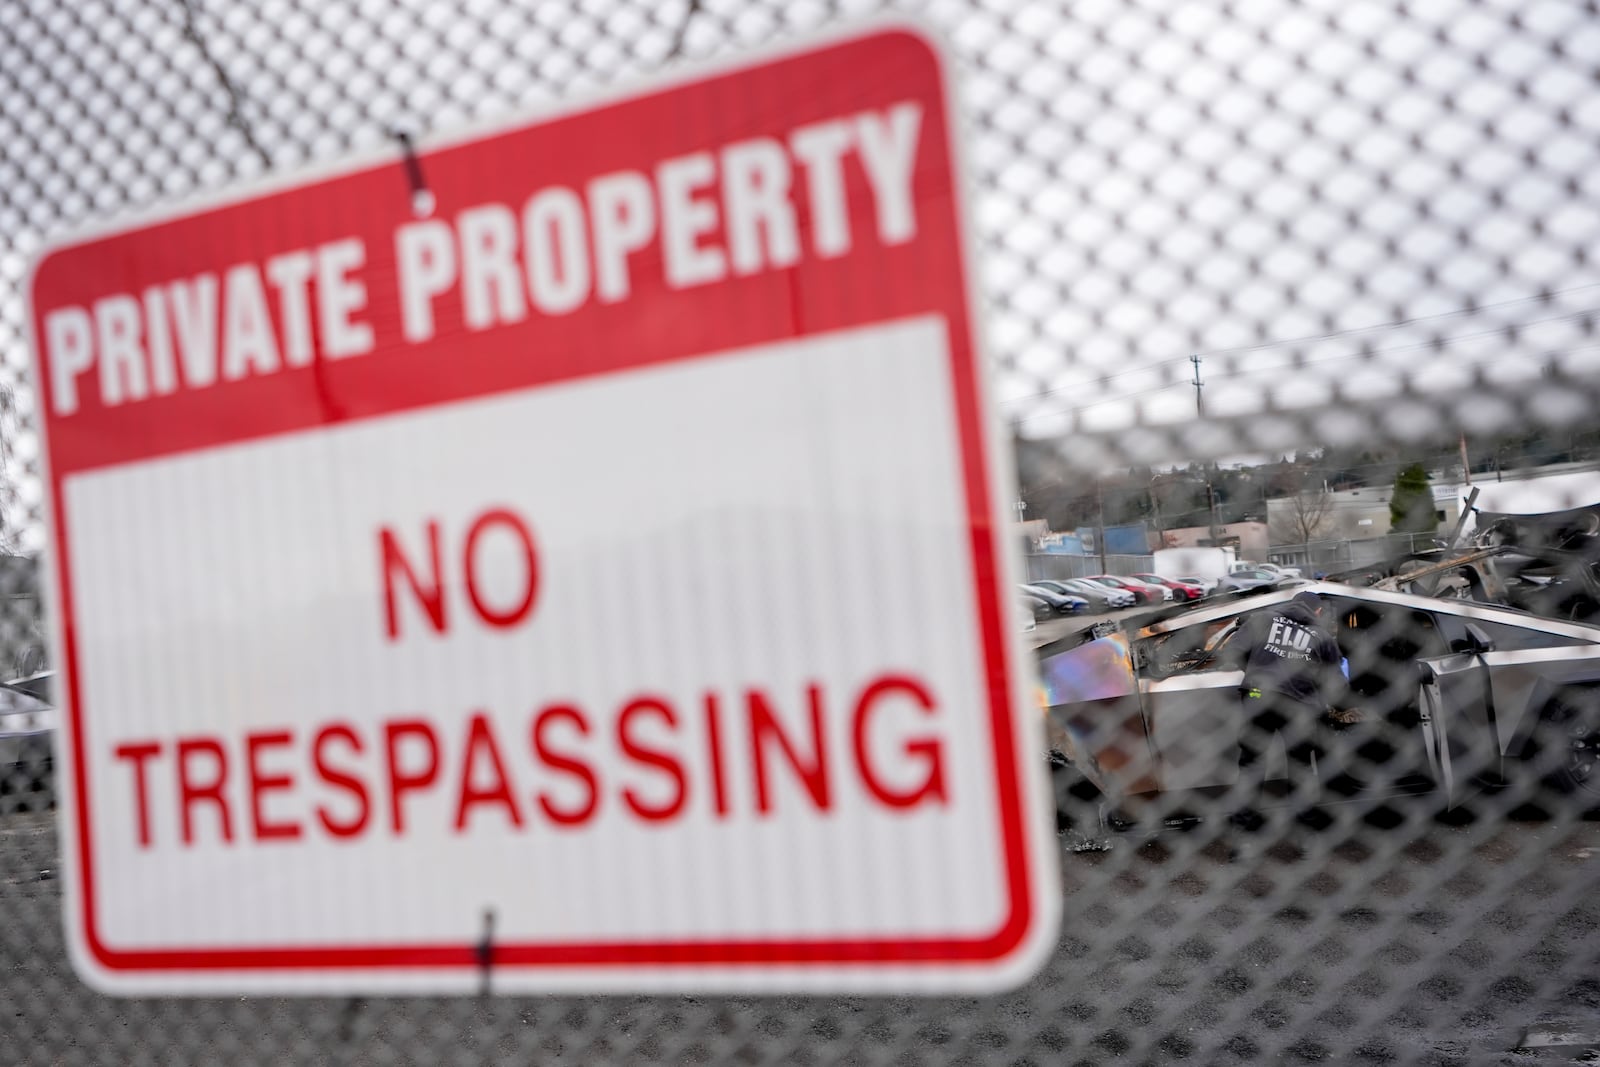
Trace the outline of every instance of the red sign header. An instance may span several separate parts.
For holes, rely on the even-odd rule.
[[[916,37],[887,34],[466,144],[423,151],[418,162],[437,207],[426,219],[414,216],[405,170],[396,162],[373,165],[266,199],[221,207],[53,252],[33,280],[34,327],[52,444],[64,472],[634,366],[964,303],[947,285],[958,242],[948,185],[948,145],[935,58]],[[856,71],[874,70],[866,100]],[[806,93],[791,91],[802,70]]]

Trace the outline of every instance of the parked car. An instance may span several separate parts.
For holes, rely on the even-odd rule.
[[[1138,597],[1141,604],[1150,604],[1174,600],[1174,592],[1164,585],[1157,585],[1124,576],[1096,575],[1087,579],[1095,582],[1132,592]]]
[[[1525,800],[1537,806],[1600,806],[1600,626],[1541,618],[1514,609],[1329,583],[1298,583],[1277,589],[1132,618],[1109,635],[1097,628],[1072,647],[1046,646],[1039,664],[1052,746],[1098,790],[1126,811],[1155,797],[1184,791],[1215,796],[1235,782],[1242,711],[1237,697],[1246,650],[1231,643],[1247,614],[1281,604],[1307,589],[1324,598],[1347,668],[1358,718],[1340,740],[1340,751],[1360,753],[1360,762],[1318,768],[1325,782],[1343,774],[1374,795],[1439,790],[1446,807],[1456,807],[1482,789],[1514,790],[1503,810]]]
[[[1086,577],[1077,580],[1108,592],[1117,592],[1122,593],[1132,598],[1133,606],[1148,606],[1151,601],[1149,591],[1139,591],[1109,582],[1090,577]]]
[[[1023,593],[1036,597],[1050,606],[1054,614],[1062,616],[1086,613],[1089,608],[1088,602],[1080,597],[1061,594],[1049,589],[1036,585],[1023,585],[1021,589]]]
[[[1135,607],[1141,602],[1136,592],[1113,585],[1098,583],[1086,577],[1070,580],[1069,585],[1077,586],[1089,591],[1100,591],[1108,596],[1112,607],[1116,609]]]
[[[1131,592],[1098,585],[1082,580],[1051,580],[1039,580],[1033,584],[1065,595],[1081,597],[1087,601],[1091,612],[1101,613],[1135,605],[1136,600]]]
[[[1253,590],[1281,585],[1293,580],[1273,570],[1268,570],[1263,567],[1251,567],[1234,571],[1219,580],[1214,591],[1220,593]]]
[[[1097,583],[1087,578],[1072,579],[1068,584],[1090,592],[1098,591],[1109,597],[1112,608],[1119,609],[1134,607],[1140,603],[1139,597],[1132,591],[1116,586]]]
[[[1046,621],[1058,617],[1056,610],[1046,601],[1039,596],[1023,592],[1020,596],[1019,602],[1023,609],[1029,613],[1035,624],[1040,621]]]
[[[1205,589],[1201,586],[1153,574],[1137,573],[1131,577],[1148,583],[1162,585],[1173,590],[1175,600],[1192,601],[1201,599],[1205,594]]]
[[[1230,572],[1242,572],[1256,570],[1264,570],[1285,578],[1302,578],[1303,574],[1299,568],[1283,566],[1268,562],[1257,563],[1246,561],[1237,561],[1230,566]]]
[[[1205,595],[1209,595],[1215,591],[1220,579],[1189,575],[1190,576],[1179,576],[1175,580],[1188,584],[1200,587]]]

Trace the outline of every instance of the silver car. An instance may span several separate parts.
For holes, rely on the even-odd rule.
[[[1221,593],[1253,590],[1278,586],[1295,579],[1275,570],[1253,567],[1237,569],[1218,580],[1214,588],[1215,592]]]
[[[1034,583],[1062,594],[1082,597],[1089,600],[1092,609],[1097,611],[1114,610],[1135,606],[1136,598],[1131,592],[1078,579],[1067,580],[1042,580]]]

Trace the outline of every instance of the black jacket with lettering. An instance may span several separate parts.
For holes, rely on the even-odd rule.
[[[1291,602],[1274,608],[1258,612],[1247,618],[1243,635],[1247,652],[1243,688],[1256,689],[1268,696],[1277,695],[1320,710],[1343,705],[1348,686],[1341,670],[1341,653],[1334,637],[1320,625],[1312,611],[1306,605]]]

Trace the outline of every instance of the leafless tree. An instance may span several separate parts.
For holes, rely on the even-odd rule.
[[[1281,544],[1303,544],[1319,539],[1324,535],[1333,503],[1332,496],[1325,488],[1313,488],[1284,498],[1283,510],[1271,520],[1270,529],[1274,542]]]

